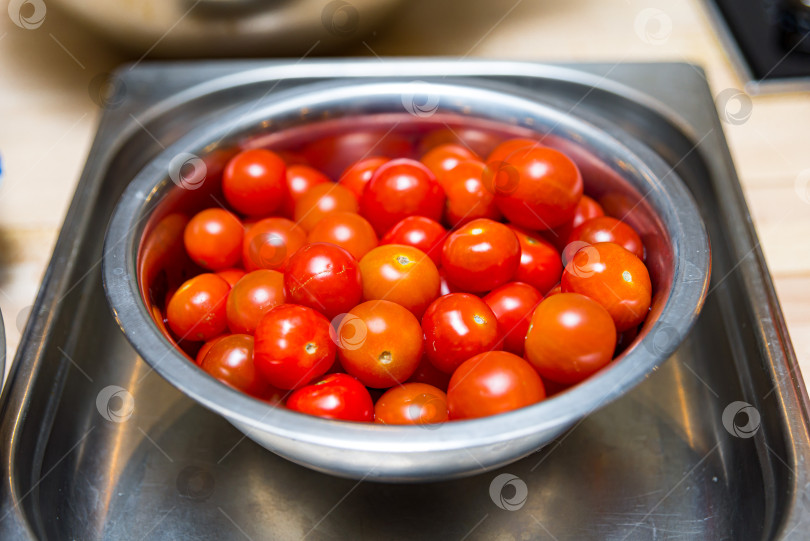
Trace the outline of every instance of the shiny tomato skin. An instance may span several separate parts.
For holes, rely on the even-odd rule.
[[[445,392],[431,385],[420,383],[406,383],[387,390],[375,403],[375,422],[380,424],[399,425],[435,425],[445,422],[448,418],[447,397]]]
[[[389,160],[389,158],[377,156],[364,158],[348,167],[341,175],[338,183],[351,191],[359,201],[362,195],[366,185],[370,180],[374,173],[378,168]]]
[[[330,182],[316,185],[300,196],[295,205],[294,218],[296,223],[307,232],[312,231],[322,218],[336,212],[352,212],[356,213],[358,209],[357,200],[350,190],[338,184]]]
[[[376,300],[363,303],[351,309],[341,322],[337,330],[338,354],[342,368],[367,386],[373,388],[386,388],[402,383],[412,376],[418,365],[423,353],[422,331],[419,322],[411,312],[398,304],[383,300]],[[350,329],[350,336],[345,332]]]
[[[284,275],[284,285],[291,303],[307,306],[322,313],[330,320],[340,314],[348,311],[359,303],[363,294],[361,273],[357,262],[349,252],[336,245],[323,242],[308,244],[300,249],[291,257]]]
[[[333,182],[328,177],[316,169],[305,165],[288,165],[286,172],[286,182],[287,190],[280,211],[286,217],[292,218],[294,214],[296,202],[306,193],[315,186]]]
[[[428,151],[420,160],[436,177],[437,181],[445,188],[446,173],[452,170],[464,161],[475,160],[479,159],[477,155],[462,145],[451,143],[447,143],[435,147]]]
[[[244,227],[238,218],[229,211],[219,208],[210,208],[197,213],[188,223],[185,228],[183,238],[186,251],[193,261],[200,266],[206,269],[217,271],[229,268],[239,264],[241,259],[241,250],[244,231]]]
[[[528,406],[543,400],[546,395],[542,381],[530,364],[516,355],[502,351],[488,351],[472,357],[459,366],[452,376],[447,393],[450,420],[478,418],[498,414]]]
[[[274,307],[286,303],[286,295],[284,285],[284,275],[277,271],[261,269],[249,273],[242,277],[232,288],[227,300],[226,311],[229,329],[233,333],[253,334],[264,314]]]
[[[411,311],[419,319],[430,304],[440,295],[440,278],[438,270],[430,258],[422,251],[411,246],[395,244],[386,244],[369,251],[361,260],[359,264],[362,276],[363,294],[364,300],[384,299],[401,305]]]
[[[513,226],[510,226],[517,236],[521,248],[519,265],[513,279],[517,281],[524,282],[534,287],[542,293],[546,293],[560,281],[563,270],[561,255],[553,245],[542,237]]]
[[[262,398],[268,397],[275,391],[256,370],[253,362],[254,344],[254,338],[247,334],[233,334],[221,338],[212,345],[201,362],[201,366],[209,375],[230,386],[255,397]]]
[[[286,193],[286,164],[278,155],[271,151],[263,149],[249,149],[241,152],[232,158],[226,166],[222,176],[222,187],[225,198],[229,205],[240,213],[250,216],[265,216],[269,215],[279,208]]]
[[[530,229],[543,230],[562,225],[573,218],[578,203],[583,193],[583,182],[579,169],[570,158],[558,151],[548,147],[523,147],[511,154],[500,168],[517,177],[512,182],[508,182],[496,190],[495,200],[499,209],[508,220],[518,226]]]
[[[374,420],[374,405],[367,389],[355,378],[346,374],[335,373],[324,376],[314,383],[299,389],[292,393],[287,400],[286,407],[292,410],[323,418],[349,421],[370,422]]]
[[[608,364],[612,359],[617,339],[616,329],[610,314],[597,302],[583,295],[572,293],[562,293],[542,301],[534,312],[526,341],[526,358],[535,368],[542,378],[564,384],[575,384],[590,376]]]
[[[500,330],[496,316],[485,302],[476,296],[466,293],[452,293],[439,298],[430,305],[422,319],[422,327],[425,339],[425,353],[431,363],[438,369],[449,374],[470,357],[496,348],[501,338]]]
[[[475,292],[488,291],[509,281],[515,274],[520,262],[520,244],[514,232],[504,224],[487,219],[477,219],[466,224],[450,234],[443,245],[442,256],[442,265],[449,281],[465,291]]]
[[[589,219],[604,216],[605,213],[601,205],[589,196],[583,195],[576,207],[573,219],[562,225],[543,232],[546,239],[557,247],[560,251],[566,246],[568,237],[574,229]]]
[[[535,288],[528,284],[520,282],[510,282],[499,287],[487,294],[483,299],[496,316],[503,338],[503,349],[519,356],[523,356],[525,340],[533,312],[537,306],[543,299],[542,294]]]
[[[614,243],[597,243],[581,248],[568,263],[562,276],[561,287],[563,292],[579,293],[588,296],[607,309],[614,321],[617,331],[622,332],[638,326],[646,317],[651,303],[652,287],[648,271],[643,262],[631,252]]]
[[[249,272],[260,269],[266,269],[284,271],[291,256],[306,243],[306,232],[293,222],[285,218],[277,217],[273,217],[260,220],[250,225],[244,236],[242,248],[242,259],[245,270]]]
[[[369,251],[378,245],[378,238],[371,224],[364,218],[358,214],[350,212],[335,212],[325,216],[319,221],[308,235],[308,242],[312,243],[321,242],[327,242],[341,247],[348,251],[358,261]]]
[[[336,347],[330,336],[330,322],[323,315],[308,307],[291,304],[283,304],[273,308],[264,315],[255,331],[254,361],[257,369],[270,384],[280,389],[295,389],[303,386],[313,379],[321,376],[331,367],[335,359]]]
[[[246,273],[243,269],[239,268],[228,268],[216,272],[215,274],[226,281],[232,288]]]
[[[492,151],[487,158],[487,163],[500,162],[505,162],[509,156],[518,150],[528,147],[537,147],[542,146],[539,142],[531,139],[523,138],[513,138],[502,142],[496,147]]]
[[[483,162],[468,160],[459,163],[456,167],[445,173],[443,185],[446,195],[445,221],[452,227],[457,227],[476,219],[483,218],[499,221],[502,216],[495,203],[493,190],[485,185],[483,178],[485,166]]]
[[[203,360],[208,352],[215,343],[230,335],[226,333],[213,338],[205,342],[200,348],[195,358],[195,362],[197,365],[201,365]]]
[[[196,341],[207,341],[223,333],[227,328],[226,307],[226,300],[231,288],[226,281],[213,273],[206,273],[195,276],[183,283],[172,296],[167,307],[167,318],[170,329],[181,339]]]
[[[644,255],[644,246],[642,240],[633,228],[624,222],[608,216],[603,216],[588,220],[576,227],[568,237],[567,244],[578,242],[588,244],[594,244],[600,242],[611,242],[619,245],[628,250],[643,261]]]
[[[445,202],[445,194],[432,172],[421,163],[410,159],[403,158],[389,161],[378,168],[364,189],[360,202],[360,212],[374,227],[378,235],[383,235],[392,227],[406,217],[415,215],[427,217],[440,222],[443,213]]]
[[[382,238],[380,242],[381,245],[392,244],[408,245],[416,248],[427,254],[438,268],[440,264],[442,245],[448,233],[446,229],[437,221],[421,216],[411,216],[402,220],[392,227]]]
[[[424,353],[416,370],[407,381],[414,383],[424,383],[435,387],[446,392],[451,375],[441,371],[434,366]]]

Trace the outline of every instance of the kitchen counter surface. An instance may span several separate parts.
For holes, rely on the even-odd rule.
[[[342,53],[358,56],[429,55],[515,59],[537,61],[599,61],[603,62],[686,61],[702,65],[717,99],[721,114],[729,119],[724,128],[803,371],[810,374],[810,160],[807,150],[807,128],[810,124],[810,96],[806,93],[768,95],[727,101],[722,98],[744,84],[735,75],[699,1],[665,2],[574,0],[563,2],[528,0],[489,2],[484,0],[409,1],[387,25]],[[4,315],[10,363],[88,152],[100,113],[92,82],[128,59],[51,8],[43,25],[28,31],[15,26],[5,12],[0,13],[0,259],[0,309]],[[309,56],[329,53],[315,47]]]

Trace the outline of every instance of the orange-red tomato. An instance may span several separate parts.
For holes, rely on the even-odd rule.
[[[605,308],[595,301],[583,295],[572,293],[562,293],[544,300],[536,309],[532,317],[526,340],[526,358],[535,368],[542,378],[560,383],[571,384],[578,383],[607,365],[612,358],[616,344],[617,336],[615,326],[611,317]]]
[[[232,287],[247,273],[243,269],[237,268],[229,268],[219,271],[217,271],[216,274],[223,279]],[[240,246],[240,258],[241,256],[241,244]]]
[[[519,356],[523,356],[525,339],[528,331],[531,318],[535,308],[543,299],[542,294],[536,289],[528,284],[520,282],[510,282],[499,287],[487,294],[483,299],[496,316],[503,339],[503,349]]]
[[[440,295],[440,279],[438,271],[431,259],[423,252],[411,246],[390,244],[379,246],[368,252],[361,260],[359,265],[362,276],[363,296],[365,300],[385,299],[401,305],[409,310],[417,317],[421,317],[429,304]]]
[[[284,162],[278,155],[271,151],[263,149],[249,149],[241,152],[232,158],[226,166],[222,176],[222,187],[225,198],[229,205],[241,213],[250,216],[266,216],[278,209],[286,192],[286,166]]]
[[[376,156],[366,158],[354,163],[343,172],[338,182],[341,185],[349,189],[359,201],[367,184],[377,169],[389,160],[388,158]]]
[[[226,316],[226,300],[231,288],[227,282],[215,274],[205,273],[194,277],[182,284],[172,296],[167,307],[167,317],[169,326],[174,333],[181,339],[196,341],[207,341],[221,334],[225,331],[227,323]]]
[[[452,170],[462,162],[470,160],[478,161],[480,159],[474,153],[462,145],[451,143],[447,143],[435,147],[428,151],[420,160],[426,167],[431,170],[440,184],[445,188],[446,173]]]
[[[506,412],[534,404],[544,399],[546,395],[542,381],[530,364],[516,355],[501,351],[489,351],[472,357],[463,363],[453,374],[448,388],[447,397],[450,419],[457,420],[483,417]]]
[[[229,330],[234,333],[240,333],[253,334],[261,318],[273,307],[286,302],[286,298],[284,286],[284,275],[277,271],[262,269],[245,274],[232,288],[227,300],[226,311]]]
[[[277,217],[261,219],[249,227],[244,236],[242,248],[242,258],[245,270],[250,271],[261,269],[279,270],[283,272],[290,257],[306,243],[306,232],[293,222],[285,218]]]
[[[415,247],[428,255],[437,267],[440,266],[442,245],[448,233],[443,226],[434,220],[421,216],[410,216],[400,221],[387,232],[383,237],[379,244],[401,244]]]
[[[374,405],[368,390],[355,378],[346,374],[329,374],[306,386],[292,393],[288,399],[286,405],[288,409],[311,415],[329,419],[336,419],[348,421],[369,422],[373,421],[374,415]]]
[[[552,244],[538,235],[534,235],[516,227],[512,227],[519,241],[521,250],[519,266],[514,276],[514,280],[527,283],[544,294],[560,281],[563,269],[562,260],[560,254]]]
[[[262,398],[267,398],[276,393],[276,389],[269,385],[256,370],[253,362],[254,338],[246,334],[235,334],[223,337],[212,345],[201,362],[201,367],[210,375],[228,385],[255,397]]]
[[[444,173],[443,185],[446,195],[445,219],[450,226],[456,227],[482,217],[498,221],[502,216],[495,203],[494,197],[494,191],[484,184],[483,177],[485,166],[482,162],[467,160],[459,163],[452,169]]]
[[[378,245],[378,238],[371,224],[364,218],[358,214],[350,212],[336,212],[324,216],[309,233],[308,242],[312,243],[319,242],[325,242],[337,245],[346,250],[358,261],[369,251]]]
[[[422,327],[425,339],[425,353],[431,363],[438,369],[446,373],[453,373],[459,365],[472,356],[495,348],[500,340],[501,336],[496,316],[485,302],[476,296],[465,293],[452,293],[439,298],[430,305],[422,319]]]
[[[431,425],[445,422],[448,418],[447,398],[445,392],[431,385],[420,383],[406,383],[390,389],[379,398],[375,405],[375,422],[380,424],[399,425]]]
[[[183,238],[186,251],[195,263],[204,268],[216,271],[235,266],[240,262],[244,227],[238,218],[229,211],[219,208],[210,208],[197,213],[186,225]]]
[[[506,161],[509,156],[516,151],[528,147],[538,147],[542,146],[539,142],[531,139],[523,138],[514,138],[502,142],[491,152],[487,158],[487,163],[503,162]]]
[[[417,368],[413,375],[408,380],[408,382],[429,384],[443,391],[447,389],[451,375],[441,371],[434,366],[429,360],[426,355],[423,355]]]
[[[583,195],[576,207],[573,219],[562,225],[543,232],[547,240],[556,246],[558,250],[562,250],[567,245],[567,240],[573,229],[590,219],[606,215],[601,205],[593,199],[586,195]]]
[[[313,187],[320,184],[325,184],[333,182],[328,177],[316,169],[305,165],[288,165],[286,172],[286,181],[287,191],[281,206],[281,213],[287,217],[293,218],[294,214],[296,202]]]
[[[350,190],[336,183],[323,183],[315,186],[301,196],[296,203],[294,216],[297,224],[308,232],[312,230],[322,218],[332,213],[339,212],[352,212],[356,213],[358,209],[357,200]]]
[[[577,205],[583,193],[583,184],[580,172],[575,163],[563,153],[548,147],[524,147],[511,154],[505,163],[499,165],[497,169],[513,180],[505,182],[501,181],[497,182],[495,200],[498,207],[505,217],[516,225],[530,229],[543,230],[561,225],[572,219]]]
[[[466,224],[450,234],[444,244],[442,254],[442,264],[448,280],[465,291],[477,292],[488,291],[509,281],[515,274],[520,262],[520,244],[514,232],[504,224],[487,219],[477,219]]]
[[[208,352],[215,343],[220,340],[230,335],[228,334],[223,334],[209,340],[204,343],[200,348],[195,358],[195,362],[197,365],[201,365],[203,360]]]
[[[641,239],[634,229],[624,222],[608,216],[603,216],[590,219],[576,227],[568,237],[567,244],[577,243],[586,244],[594,244],[600,242],[611,242],[619,245],[630,251],[640,259],[644,259],[644,247]]]
[[[619,332],[638,326],[646,317],[650,306],[652,289],[649,274],[643,262],[632,253],[617,244],[609,243],[597,243],[581,248],[566,266],[561,283],[562,291],[583,294],[595,300],[609,312]]]
[[[341,365],[346,372],[354,376],[366,386],[374,388],[387,388],[405,381],[413,374],[419,363],[423,353],[422,330],[416,317],[409,311],[398,304],[384,300],[376,300],[363,303],[350,310],[341,321],[336,333],[336,339]]]

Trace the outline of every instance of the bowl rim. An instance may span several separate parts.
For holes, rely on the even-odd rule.
[[[151,160],[128,185],[116,205],[105,236],[102,263],[103,284],[115,320],[137,352],[159,374],[192,399],[245,428],[316,445],[347,450],[408,453],[447,451],[494,445],[534,433],[569,426],[627,392],[671,356],[695,322],[706,297],[711,265],[709,242],[703,221],[691,194],[673,169],[649,148],[618,129],[609,133],[568,112],[543,104],[506,85],[414,81],[403,77],[380,80],[310,83],[244,105],[223,113],[223,122],[208,122],[189,131]],[[532,120],[525,127],[537,129],[536,120],[555,123],[549,132],[590,149],[601,148],[611,151],[604,158],[623,170],[623,175],[642,178],[651,189],[644,196],[666,226],[671,238],[674,268],[671,287],[658,318],[639,341],[617,358],[616,362],[567,391],[530,406],[491,417],[443,423],[440,427],[392,426],[321,419],[261,402],[212,378],[178,351],[159,331],[140,295],[136,263],[143,227],[156,195],[169,180],[168,171],[176,155],[198,152],[232,134],[244,133],[270,118],[335,107],[351,111],[349,105],[388,104],[402,102],[403,94],[435,97],[438,110],[501,121],[504,109],[516,113],[515,118]],[[498,116],[487,115],[487,107],[498,106]],[[661,332],[665,338],[663,344],[651,341]],[[482,107],[471,112],[470,103]]]

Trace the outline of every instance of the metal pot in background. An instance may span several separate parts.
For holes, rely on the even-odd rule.
[[[91,0],[51,0],[64,11],[133,54],[168,57],[265,55],[290,56],[322,53],[357,40],[374,28],[399,4],[399,0]]]
[[[4,384],[5,367],[6,351],[6,344],[4,330],[4,322],[2,317],[2,313],[0,313],[0,391],[2,391]]]

